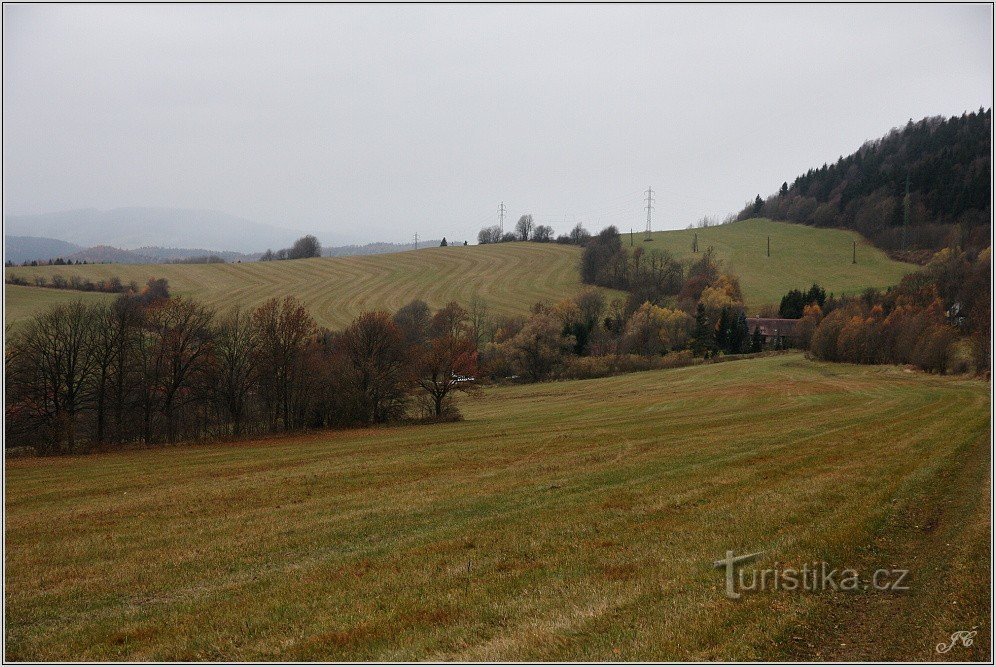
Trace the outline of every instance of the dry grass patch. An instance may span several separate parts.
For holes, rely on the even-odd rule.
[[[931,648],[965,623],[988,629],[988,386],[978,381],[907,373],[901,369],[820,364],[785,356],[592,380],[493,389],[463,406],[467,421],[429,426],[386,428],[70,458],[7,460],[6,641],[8,660],[419,660],[673,660],[811,657],[931,659]],[[827,560],[845,567],[911,567],[916,587],[906,596],[764,593],[730,602],[711,563],[729,550],[766,552],[757,565]],[[987,658],[981,641],[978,650],[951,658]]]

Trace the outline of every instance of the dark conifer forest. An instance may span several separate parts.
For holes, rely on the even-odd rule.
[[[949,118],[931,117],[894,129],[883,138],[868,142],[851,155],[810,170],[765,199],[759,197],[746,205],[737,218],[765,217],[810,225],[854,229],[893,255],[919,261],[927,260],[931,252],[947,246],[978,250],[989,245],[991,149],[991,108]]]

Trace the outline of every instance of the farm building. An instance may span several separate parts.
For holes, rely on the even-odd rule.
[[[798,320],[782,318],[747,318],[749,330],[752,335],[757,327],[763,339],[765,347],[790,347],[796,345],[798,336],[796,329]]]

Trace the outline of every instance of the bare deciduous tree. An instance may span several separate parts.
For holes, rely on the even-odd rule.
[[[519,240],[524,241],[528,241],[532,233],[534,224],[533,221],[533,216],[529,214],[524,214],[519,219],[515,226],[516,234]]]
[[[301,381],[307,370],[305,362],[307,346],[317,330],[316,324],[306,309],[296,298],[288,296],[281,300],[272,298],[253,312],[252,321],[257,343],[257,360],[260,376],[260,385],[264,400],[268,404],[271,423],[271,428],[275,428],[277,420],[281,421],[283,428],[287,430],[299,425],[292,421],[292,404],[296,398],[300,398]]]

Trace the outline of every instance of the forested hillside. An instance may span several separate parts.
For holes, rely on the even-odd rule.
[[[759,196],[740,213],[739,218],[765,217],[823,227],[842,227],[856,230],[883,249],[910,259],[925,259],[929,252],[948,246],[961,246],[976,250],[989,245],[991,150],[991,110],[982,110],[950,118],[932,117],[894,129],[883,138],[868,142],[851,155],[808,171],[763,201]],[[908,229],[904,231],[907,183],[909,188]]]

